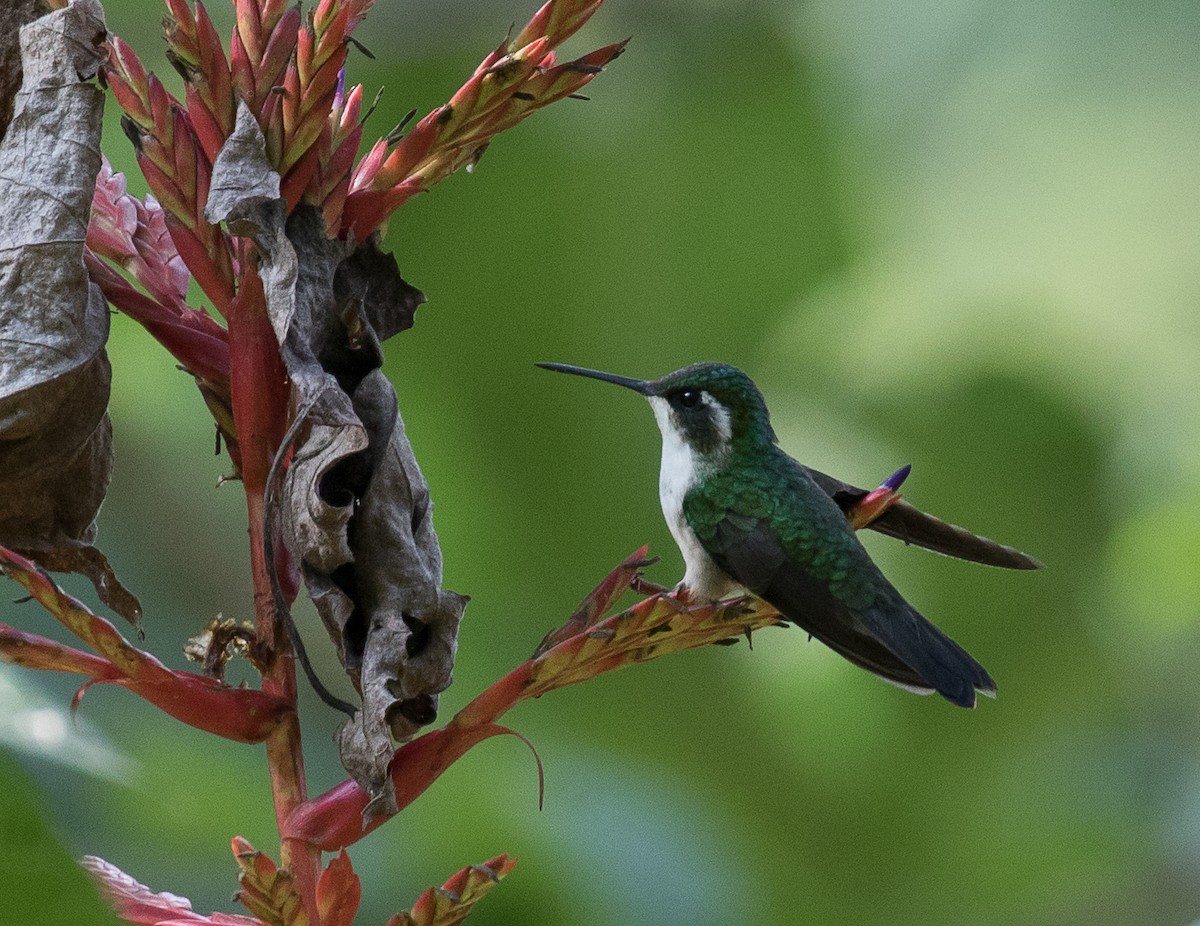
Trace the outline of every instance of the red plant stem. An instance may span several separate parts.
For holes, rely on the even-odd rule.
[[[295,665],[273,604],[267,561],[264,554],[265,494],[270,463],[287,427],[286,413],[290,386],[266,308],[265,297],[252,252],[247,246],[239,257],[243,275],[229,315],[232,406],[242,458],[242,478],[247,497],[251,561],[257,634],[259,641],[270,641],[275,656],[263,676],[263,691],[286,699],[294,708],[267,740],[267,754],[277,823],[281,834],[280,865],[289,869],[311,925],[318,926],[320,922],[316,899],[316,885],[320,867],[320,850],[311,844],[283,836],[284,821],[307,797],[299,721],[294,709],[296,701]]]

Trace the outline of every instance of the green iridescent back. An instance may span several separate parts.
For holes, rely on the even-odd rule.
[[[845,514],[796,462],[775,446],[750,448],[734,446],[727,465],[708,474],[686,494],[682,508],[687,522],[716,563],[728,571],[725,546],[751,535],[762,524],[777,542],[787,560],[816,579],[824,581],[837,599],[856,611],[866,610],[892,589],[848,525]]]

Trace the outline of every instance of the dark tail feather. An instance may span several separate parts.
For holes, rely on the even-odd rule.
[[[761,595],[794,623],[856,665],[902,687],[920,691],[935,690],[957,706],[974,707],[976,690],[992,695],[996,686],[988,673],[967,652],[910,606],[896,590],[889,585],[874,607],[857,613],[833,597],[823,584],[811,580],[801,570],[780,571]]]
[[[945,555],[982,564],[1005,568],[1025,570],[1042,568],[1042,564],[1037,559],[1014,548],[975,534],[966,529],[939,519],[916,508],[904,500],[900,500],[881,515],[869,528],[911,544],[923,547]]]
[[[902,499],[896,502],[867,527],[872,530],[945,555],[982,564],[1011,569],[1037,569],[1043,566],[1038,560],[1012,547],[1001,544],[930,515]],[[808,473],[820,488],[844,510],[848,510],[868,494],[867,490],[849,484],[816,470],[805,467]]]
[[[894,684],[917,693],[937,692],[956,705],[969,708],[976,706],[976,691],[993,697],[996,687],[988,672],[961,647],[896,594],[895,603],[856,615],[841,605],[792,609],[782,611],[791,621],[852,663]]]
[[[798,627],[853,664],[891,683],[919,694],[930,694],[935,690],[923,677],[899,659],[875,638],[859,633],[836,632],[843,629],[838,627],[814,628],[807,622],[793,621]]]
[[[976,691],[993,697],[997,686],[987,671],[959,645],[897,595],[897,600],[887,609],[876,608],[862,615],[863,622],[878,640],[928,686],[956,705],[969,708],[976,706]]]

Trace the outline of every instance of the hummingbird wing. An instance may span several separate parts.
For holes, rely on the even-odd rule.
[[[732,578],[776,607],[785,617],[853,663],[901,687],[925,693],[935,690],[957,706],[974,707],[976,690],[991,694],[996,688],[990,676],[968,653],[910,606],[879,571],[846,522],[843,512],[801,467],[780,453],[789,465],[783,486],[778,485],[778,470],[773,487],[742,478],[733,486],[716,474],[688,493],[684,500],[684,516],[711,558]]]
[[[869,525],[870,529],[941,554],[977,563],[1011,569],[1037,569],[1043,566],[1038,560],[1012,547],[1001,544],[944,521],[921,510],[902,499],[893,504],[876,520]],[[809,467],[803,467],[815,483],[845,511],[868,494],[868,490],[856,487]]]

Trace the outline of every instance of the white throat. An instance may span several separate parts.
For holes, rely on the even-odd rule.
[[[659,486],[660,502],[665,520],[685,562],[685,573],[680,584],[702,598],[716,600],[736,593],[740,587],[715,564],[688,524],[683,512],[683,502],[687,493],[699,480],[703,463],[672,421],[670,404],[663,397],[649,396],[649,400],[662,436],[662,454]]]

